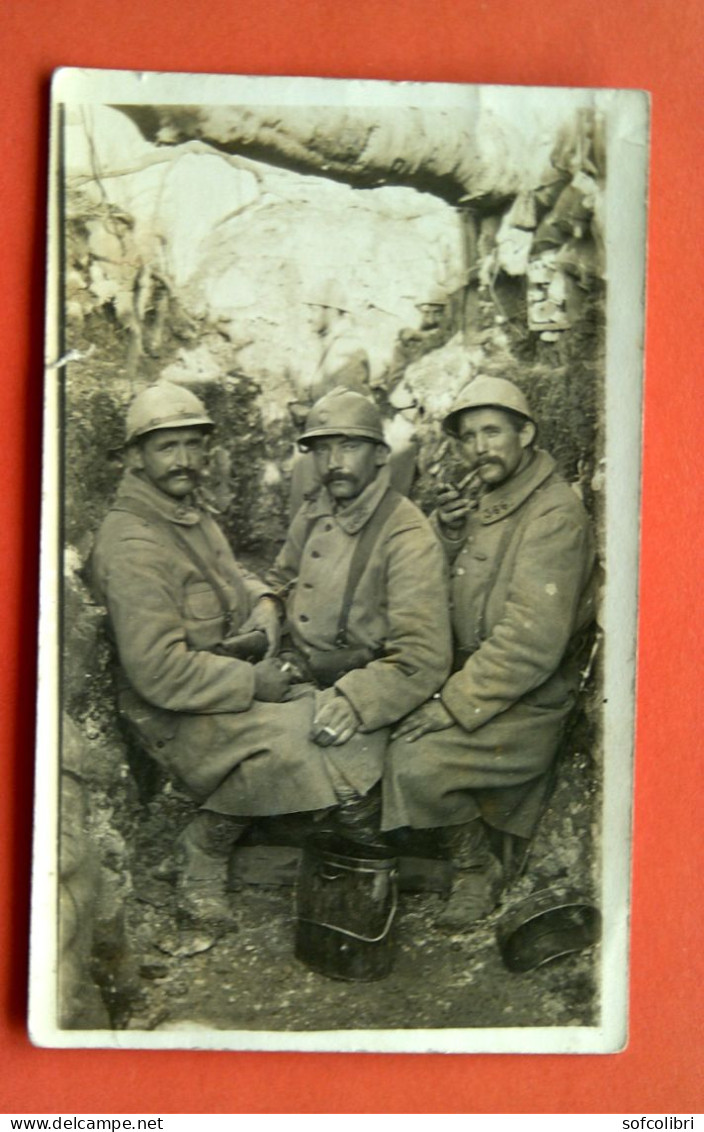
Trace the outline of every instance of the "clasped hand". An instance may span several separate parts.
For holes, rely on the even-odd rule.
[[[327,690],[321,693],[316,693],[314,716],[311,735],[314,742],[320,746],[341,745],[349,741],[359,728],[361,721],[351,703],[344,695],[331,690]]]
[[[276,655],[280,646],[282,627],[278,603],[272,597],[262,597],[256,604],[249,617],[239,629],[240,634],[257,630],[263,631],[267,637],[268,645],[264,658],[269,658]]]

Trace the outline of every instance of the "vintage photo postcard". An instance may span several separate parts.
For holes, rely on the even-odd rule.
[[[444,1052],[616,1052],[627,1043],[629,880],[635,676],[649,98],[638,92],[66,70],[53,78],[30,1036],[40,1046]]]

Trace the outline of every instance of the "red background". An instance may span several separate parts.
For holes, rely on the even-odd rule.
[[[0,518],[4,549],[1,565],[0,797],[0,1112],[276,1113],[701,1112],[704,1108],[704,964],[702,960],[702,844],[698,824],[704,800],[701,745],[702,618],[699,592],[704,435],[702,376],[701,248],[704,129],[704,7],[699,0],[621,0],[600,5],[591,0],[286,0],[107,0],[5,0],[2,31],[0,323],[3,370]],[[625,1053],[609,1056],[345,1055],[341,1054],[49,1051],[31,1048],[25,1028],[39,493],[48,77],[58,65],[160,70],[639,88],[652,92],[652,145],[640,625],[630,1043]]]

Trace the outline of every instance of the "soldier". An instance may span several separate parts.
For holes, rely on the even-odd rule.
[[[408,366],[431,351],[443,346],[451,335],[452,322],[449,313],[449,297],[441,288],[433,287],[426,294],[415,306],[420,315],[420,325],[416,328],[405,327],[399,332],[390,363],[382,384],[389,395],[401,381]]]
[[[305,669],[323,690],[317,694],[316,720],[334,748],[340,745],[342,758],[336,759],[338,798],[353,790],[365,795],[370,783],[354,780],[354,765],[343,747],[354,733],[374,734],[399,720],[439,687],[450,669],[450,637],[447,592],[442,552],[432,528],[418,508],[390,485],[389,456],[378,408],[365,397],[340,387],[321,399],[311,410],[298,444],[312,456],[321,487],[316,497],[302,505],[267,581],[274,586],[291,589],[286,608],[293,646]],[[356,817],[353,806],[342,810],[339,817],[359,832],[374,833],[373,799],[368,798]]]
[[[312,405],[321,397],[340,386],[364,394],[369,392],[370,367],[367,352],[354,330],[349,302],[337,280],[330,279],[317,291],[310,292],[306,301],[310,311],[310,326],[318,340],[318,357],[316,366],[306,390],[306,400],[293,402],[289,405],[295,425],[302,426]],[[292,472],[290,514],[293,518],[304,499],[318,488],[312,456],[298,452],[294,462]]]
[[[442,828],[453,854],[458,876],[440,922],[453,929],[466,926],[496,906],[503,874],[486,833],[492,830],[530,837],[535,814],[578,687],[576,643],[594,618],[594,547],[589,521],[576,494],[556,471],[554,459],[536,446],[537,424],[524,394],[504,379],[478,377],[464,390],[443,423],[447,433],[457,439],[476,476],[468,497],[449,487],[440,492],[435,520],[451,569],[451,595],[455,650],[455,669],[438,695],[409,715],[393,732],[384,775],[384,827]]]
[[[327,809],[338,805],[338,783],[344,778],[343,800],[353,805],[379,781],[387,736],[384,726],[427,697],[444,677],[442,660],[449,668],[449,633],[424,620],[418,630],[405,623],[392,579],[379,590],[385,613],[371,617],[375,647],[384,639],[401,654],[385,660],[388,671],[407,664],[409,685],[417,685],[417,694],[385,718],[344,690],[331,689],[318,699],[311,687],[289,692],[290,676],[273,657],[278,645],[284,607],[270,587],[239,567],[223,535],[199,496],[198,486],[207,457],[207,436],[214,425],[199,399],[181,387],[162,382],[139,393],[127,412],[126,437],[127,468],[113,505],[98,533],[94,555],[95,586],[108,611],[120,662],[119,708],[146,752],[186,787],[201,807],[178,839],[180,907],[185,916],[226,926],[232,918],[225,890],[228,855],[254,817]],[[359,485],[376,477],[376,443],[368,442],[366,459],[355,465]],[[425,534],[442,593],[441,553],[429,528]],[[415,665],[427,663],[431,671],[414,680]],[[316,614],[327,615],[323,607],[311,612],[311,629],[316,630]],[[352,641],[357,630],[357,617],[350,617]]]
[[[337,280],[331,279],[326,282],[318,293],[311,293],[306,301],[310,311],[310,324],[319,341],[319,353],[317,366],[312,378],[309,394],[311,403],[340,385],[360,393],[368,393],[370,371],[369,360],[365,348],[355,333],[349,302]]]
[[[438,287],[432,287],[421,301],[417,303],[416,307],[420,313],[421,319],[419,330],[424,333],[441,328],[445,320],[448,306],[448,297],[445,291]]]

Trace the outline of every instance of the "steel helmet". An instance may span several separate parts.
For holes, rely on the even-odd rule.
[[[440,287],[436,286],[428,290],[428,292],[414,305],[419,309],[425,306],[447,307],[448,303],[448,296]]]
[[[299,445],[304,451],[310,446],[310,442],[316,438],[337,435],[365,439],[378,443],[385,444],[381,414],[375,404],[363,395],[343,387],[337,387],[317,401],[308,414],[303,434],[299,438]]]
[[[304,300],[307,305],[324,307],[338,310],[346,313],[350,313],[349,301],[343,288],[337,279],[327,279],[321,285],[312,287],[308,290]]]
[[[502,378],[489,377],[480,375],[463,388],[443,422],[443,428],[449,435],[457,436],[458,417],[463,411],[481,408],[494,408],[508,410],[521,416],[535,424],[535,420],[525,395],[513,382]]]
[[[165,381],[161,381],[141,391],[132,402],[128,409],[126,417],[126,435],[125,442],[128,446],[135,440],[148,433],[160,429],[197,426],[210,429],[214,427],[213,423],[200,399],[184,387]]]

